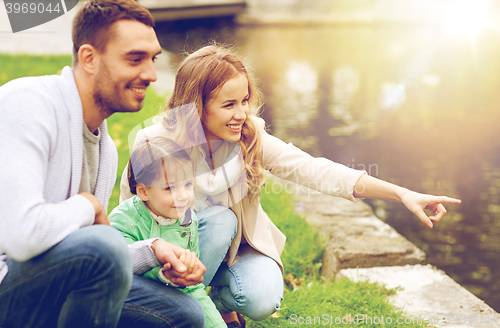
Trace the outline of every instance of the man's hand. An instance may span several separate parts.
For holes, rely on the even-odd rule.
[[[89,193],[86,192],[82,192],[79,194],[87,198],[92,204],[94,206],[95,214],[94,224],[96,224],[111,225],[106,213],[98,199],[93,195]]]
[[[163,265],[163,275],[177,285],[184,286],[194,285],[203,282],[203,274],[206,272],[206,268],[193,252],[192,252],[160,239],[156,239],[152,244],[152,248],[159,263]]]

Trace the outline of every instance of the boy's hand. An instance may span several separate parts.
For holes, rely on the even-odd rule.
[[[180,286],[186,286],[195,285],[203,282],[203,275],[206,271],[205,267],[200,260],[195,257],[196,261],[192,273],[188,274],[177,275],[177,273],[171,269],[165,269],[166,264],[163,269],[163,275],[171,281],[176,284]]]
[[[199,260],[194,252],[188,250],[191,254],[191,256],[188,262],[188,259],[186,259],[186,262],[184,262],[187,268],[187,270],[186,274],[188,275],[193,274],[197,266],[196,265],[196,264]],[[201,261],[200,262],[201,264]]]
[[[194,265],[193,265],[191,273],[189,271],[188,273],[184,279],[187,281],[192,281],[197,283],[195,284],[203,282],[203,275],[206,271],[206,268],[202,262],[195,255],[194,257]]]
[[[163,275],[177,285],[186,286],[197,284],[203,282],[203,275],[206,271],[205,267],[197,257],[192,252],[160,239],[153,241],[152,248],[159,262],[159,263],[163,265]]]
[[[172,271],[169,263],[165,264],[162,270],[165,277],[166,277],[174,283],[181,286],[188,286],[197,284],[203,282],[203,275],[206,271],[205,267],[202,263],[197,257],[195,253],[186,249],[182,249],[185,251],[180,255],[179,259],[186,267],[186,271],[180,275],[177,271]]]
[[[185,249],[183,254],[180,256],[179,260],[185,265],[187,269],[184,275],[184,277],[196,275],[196,273],[200,268],[199,264],[201,264],[201,262],[197,257],[195,253],[187,249]],[[168,270],[168,264],[163,267],[167,270]]]
[[[196,259],[196,255],[194,253],[187,249],[184,249],[184,251],[179,258],[179,259],[186,267],[186,271],[184,275],[185,276],[190,273],[191,273],[193,264],[195,264],[192,262]]]

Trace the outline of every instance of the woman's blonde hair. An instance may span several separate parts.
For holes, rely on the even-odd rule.
[[[164,115],[163,125],[174,134],[174,138],[183,148],[189,150],[192,160],[204,160],[205,154],[201,147],[194,147],[204,142],[203,129],[198,128],[200,119],[203,126],[206,116],[206,106],[208,101],[216,97],[223,85],[229,80],[241,73],[247,77],[248,85],[250,113],[242,127],[241,138],[239,142],[244,160],[248,190],[248,197],[252,200],[260,194],[260,190],[265,181],[264,171],[261,162],[261,138],[251,117],[256,116],[261,105],[261,94],[252,81],[243,63],[228,49],[217,45],[210,45],[202,48],[186,57],[181,64],[176,74],[174,91],[170,97]],[[180,107],[185,115],[177,115]],[[198,156],[192,153],[198,151]]]

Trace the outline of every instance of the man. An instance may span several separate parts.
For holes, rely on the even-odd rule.
[[[106,118],[116,112],[133,112],[141,110],[148,85],[157,79],[153,63],[161,49],[154,30],[154,22],[149,12],[132,0],[90,0],[76,15],[73,25],[73,65],[62,70],[61,76],[30,77],[13,80],[0,88],[0,196],[4,199],[0,211],[0,327],[98,327],[133,326],[137,327],[204,326],[204,316],[200,305],[195,299],[177,290],[137,276],[160,263],[171,270],[168,278],[177,284],[190,285],[200,282],[205,269],[200,261],[195,272],[186,276],[185,268],[177,258],[177,247],[158,239],[136,243],[128,248],[121,234],[110,227],[106,214],[108,201],[116,178],[117,154],[115,146],[107,132]]]

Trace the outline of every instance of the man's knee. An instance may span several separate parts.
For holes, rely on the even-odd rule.
[[[130,287],[132,276],[132,265],[127,245],[121,233],[111,227],[103,225],[92,225],[94,226],[85,227],[73,233],[60,244],[68,251],[73,253],[76,261],[80,258],[88,259],[93,264],[89,267],[93,270],[100,267],[104,275],[109,276],[109,279],[115,280],[116,284]]]
[[[198,308],[197,304],[193,303],[194,306],[188,306],[183,313],[181,313],[179,317],[170,317],[162,313],[140,306],[125,303],[121,315],[117,328],[168,328],[181,326],[186,327],[205,327],[205,318],[203,310],[200,305]],[[181,308],[181,304],[175,306]]]
[[[155,281],[139,276],[134,276],[131,290],[126,301],[120,322],[134,322],[141,323],[134,326],[137,327],[205,327],[205,318],[203,309],[199,301],[190,295],[185,293],[178,289],[166,286]],[[147,325],[148,322],[156,322],[156,325]],[[123,324],[119,324],[120,328],[129,327]]]
[[[123,236],[119,231],[109,226],[103,225],[93,225],[81,229],[68,236],[69,239],[75,234],[75,238],[71,242],[79,245],[80,249],[84,252],[97,253],[106,258],[117,259],[127,265],[131,265],[130,257],[127,245]]]
[[[194,298],[188,300],[184,300],[183,304],[179,304],[185,313],[186,322],[186,326],[193,327],[205,327],[205,316],[203,308],[200,302]],[[185,303],[188,302],[188,304]]]
[[[179,324],[180,326],[193,327],[205,327],[205,315],[204,310],[200,302],[192,295],[176,290],[176,292],[180,292],[175,296],[176,311],[175,309],[176,314],[174,317],[178,318],[182,318]]]

